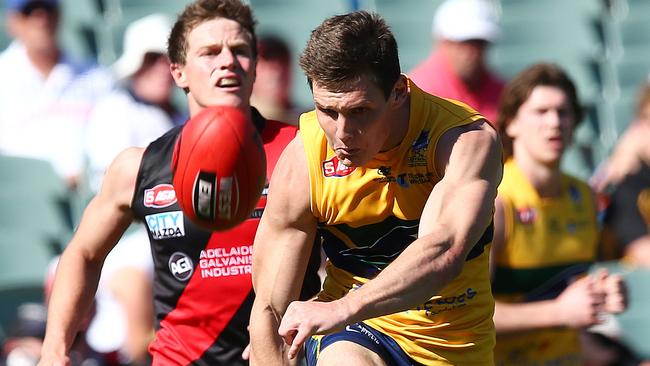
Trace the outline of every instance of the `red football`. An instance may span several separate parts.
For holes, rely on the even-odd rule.
[[[246,219],[255,207],[259,199],[265,183],[266,161],[263,145],[260,137],[250,118],[241,111],[232,107],[219,106],[207,108],[188,121],[184,127],[176,144],[172,160],[173,184],[180,207],[188,218],[203,228],[220,231],[234,227]]]

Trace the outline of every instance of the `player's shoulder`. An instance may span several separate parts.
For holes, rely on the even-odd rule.
[[[121,175],[137,174],[145,149],[140,147],[130,147],[120,152],[115,158],[109,168],[109,172],[114,171],[118,172]]]
[[[262,131],[262,139],[265,144],[272,142],[274,142],[286,145],[296,136],[298,129],[296,126],[283,122],[275,120],[266,120],[265,125]]]
[[[265,132],[266,130],[273,131],[280,131],[286,133],[293,133],[294,137],[297,132],[298,128],[298,127],[289,123],[276,120],[272,120],[268,119],[264,128]]]
[[[126,149],[119,153],[110,165],[106,172],[102,185],[101,192],[103,192],[102,196],[107,197],[112,197],[119,205],[124,206],[130,205],[139,172],[140,166],[145,149],[138,147],[132,147]]]
[[[449,128],[440,138],[440,143],[449,145],[453,145],[459,142],[462,142],[468,144],[479,144],[483,146],[487,146],[500,147],[500,139],[497,131],[486,119],[482,118],[470,123]]]

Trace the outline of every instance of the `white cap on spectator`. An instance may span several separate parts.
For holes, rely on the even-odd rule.
[[[443,39],[455,41],[464,41],[476,39],[492,42],[498,39],[499,33],[498,18],[495,6],[488,0],[447,0],[439,6],[434,15],[432,27],[433,36]]]
[[[158,13],[146,16],[129,24],[125,31],[123,44],[124,48],[123,54],[112,66],[113,70],[118,78],[123,79],[131,76],[142,67],[144,56],[148,53],[156,53],[167,54],[167,41],[172,25],[171,19],[167,15]]]

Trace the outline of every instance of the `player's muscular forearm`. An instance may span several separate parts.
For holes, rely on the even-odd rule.
[[[491,221],[497,187],[501,178],[501,159],[500,148],[494,132],[470,126],[468,130],[451,131],[447,141],[442,140],[441,145],[449,144],[448,162],[444,178],[434,187],[424,208],[420,222],[419,238],[414,242],[374,279],[341,300],[352,312],[351,319],[356,321],[405,310],[427,300],[459,274],[470,250],[478,241]]]

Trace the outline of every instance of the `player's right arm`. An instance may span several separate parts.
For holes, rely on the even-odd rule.
[[[284,150],[275,168],[269,190],[267,205],[255,238],[252,271],[254,288],[256,296],[252,311],[250,324],[251,346],[251,365],[281,365],[288,362],[284,354],[284,343],[278,332],[280,321],[289,304],[298,298],[314,240],[316,229],[316,220],[311,211],[308,168],[301,135],[298,135]]]
[[[40,366],[59,365],[66,365],[70,363],[68,353],[80,326],[81,320],[88,311],[93,301],[99,280],[101,269],[105,258],[131,223],[133,216],[130,205],[134,192],[137,174],[144,149],[132,148],[124,151],[117,156],[107,171],[100,192],[94,197],[85,210],[78,228],[62,255],[58,264],[51,295],[49,300],[47,328],[41,355]]]

